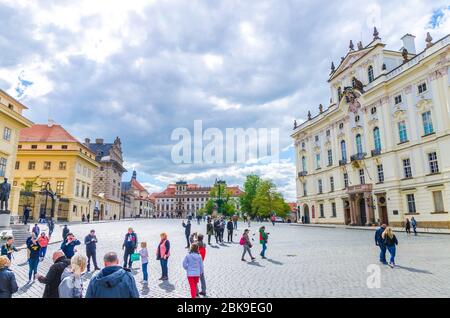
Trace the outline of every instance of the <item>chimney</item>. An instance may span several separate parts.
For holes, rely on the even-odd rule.
[[[96,144],[103,144],[104,143],[104,139],[100,138],[98,138],[95,140]]]
[[[409,54],[416,54],[415,41],[415,36],[410,34],[405,34],[401,39],[403,43],[403,49],[405,49],[407,50]]]
[[[85,144],[88,145],[90,144],[90,139],[89,138],[85,138]]]

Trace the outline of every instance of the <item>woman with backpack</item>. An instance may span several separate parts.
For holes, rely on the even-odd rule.
[[[82,274],[86,271],[87,263],[87,257],[80,254],[76,254],[76,255],[72,257],[70,266],[66,267],[64,271],[61,276],[61,282],[58,288],[59,296],[61,298],[83,298],[83,283]]]
[[[396,267],[395,266],[396,246],[397,244],[398,246],[398,241],[395,235],[390,227],[387,227],[383,233],[382,235],[382,239],[384,240],[386,247],[390,254],[391,255],[389,265],[392,268]]]
[[[251,249],[252,245],[250,241],[249,234],[249,230],[247,229],[245,229],[243,234],[240,240],[240,245],[244,246],[243,247],[243,253],[241,259],[242,261],[246,261],[244,257],[247,252],[250,256],[252,261],[256,258],[254,258],[251,253]]]

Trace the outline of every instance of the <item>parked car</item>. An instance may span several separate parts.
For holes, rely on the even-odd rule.
[[[275,217],[275,222],[284,223],[285,221],[286,220],[281,217],[277,217],[279,216]]]

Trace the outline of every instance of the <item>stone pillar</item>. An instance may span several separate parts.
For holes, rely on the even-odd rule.
[[[364,198],[367,209],[367,218],[366,225],[370,226],[371,225],[375,223],[375,219],[373,207],[372,197],[371,193],[367,192],[364,193]]]
[[[350,225],[355,225],[357,224],[356,217],[356,196],[355,194],[351,194],[349,197],[350,216]]]
[[[16,186],[12,186],[8,205],[11,212],[11,223],[18,223],[19,221],[19,211],[20,191],[21,191],[20,187]]]

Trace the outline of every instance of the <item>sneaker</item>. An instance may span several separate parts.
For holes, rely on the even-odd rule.
[[[94,271],[100,271],[101,269],[97,267],[97,268],[94,269]]]
[[[148,282],[147,280],[144,280],[140,283],[145,284],[149,283]]]
[[[392,268],[396,267],[395,266],[395,264],[393,263],[389,263],[389,266]]]
[[[206,292],[200,292],[199,295],[206,296]]]
[[[252,261],[256,259],[254,258],[253,256],[251,259]]]
[[[161,280],[166,281],[168,280],[168,277],[162,277],[164,278]]]
[[[246,260],[242,258],[241,261],[246,261]]]

